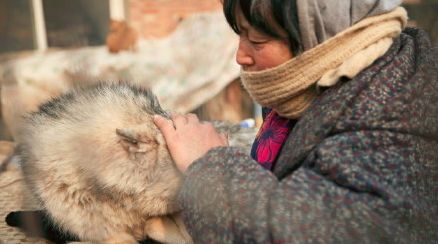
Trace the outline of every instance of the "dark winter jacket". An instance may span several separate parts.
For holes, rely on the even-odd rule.
[[[296,124],[283,147],[273,172],[265,170],[239,148],[227,147],[213,149],[189,167],[179,198],[184,210],[184,220],[195,243],[317,243],[384,242],[405,243],[438,241],[438,48],[432,48],[426,33],[417,29],[407,29],[396,39],[388,52],[351,80],[346,80],[323,92]]]

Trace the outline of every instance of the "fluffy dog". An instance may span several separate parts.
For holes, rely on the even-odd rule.
[[[169,116],[160,106],[155,96],[149,91],[127,85],[110,85],[100,84],[94,87],[75,90],[40,106],[38,111],[26,117],[17,139],[24,177],[28,185],[54,222],[62,229],[76,235],[80,240],[104,243],[134,243],[145,238],[151,238],[164,243],[192,243],[178,215],[179,209],[176,198],[182,178],[181,174],[176,168],[169,154],[163,137],[152,121],[152,115],[157,114]]]

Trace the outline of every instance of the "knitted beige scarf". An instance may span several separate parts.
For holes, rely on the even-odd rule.
[[[242,71],[241,77],[244,86],[250,94],[252,98],[262,106],[272,108],[281,116],[294,119],[299,117],[318,95],[316,86],[330,86],[335,84],[341,76],[353,77],[368,66],[387,51],[392,43],[392,39],[400,34],[407,22],[407,13],[404,8],[399,7],[394,10],[385,14],[366,18],[322,43],[294,58],[276,67],[261,71],[251,72]]]

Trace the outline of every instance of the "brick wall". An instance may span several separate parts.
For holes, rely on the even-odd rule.
[[[179,21],[193,13],[211,11],[220,11],[222,6],[220,0],[130,0],[127,5],[128,9],[129,21],[133,28],[138,31],[142,37],[146,38],[161,37],[165,36],[172,32],[176,28]]]

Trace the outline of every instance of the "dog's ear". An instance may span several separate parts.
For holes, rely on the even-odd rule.
[[[156,129],[144,124],[128,128],[119,128],[115,130],[120,139],[120,142],[124,149],[132,153],[146,153],[151,150],[158,146],[157,135]]]

